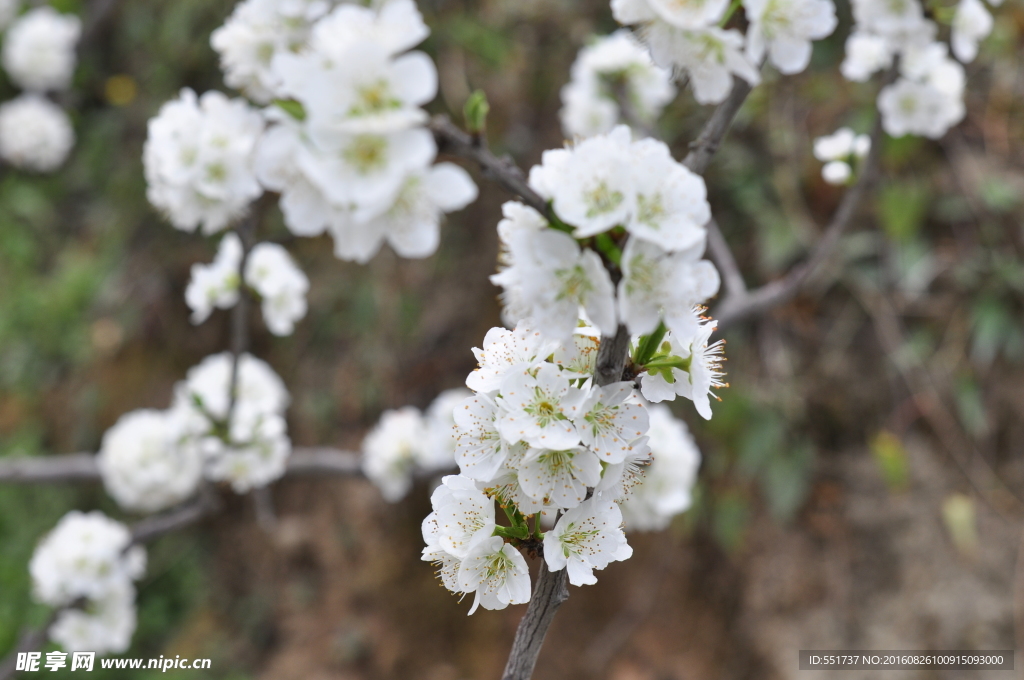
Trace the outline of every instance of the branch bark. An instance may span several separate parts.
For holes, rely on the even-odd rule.
[[[101,482],[101,477],[95,455],[85,452],[27,458],[0,458],[0,483],[37,484],[72,482]],[[294,448],[286,467],[285,478],[308,476],[362,476],[360,454],[326,447]]]
[[[550,219],[552,214],[547,202],[529,186],[526,175],[509,156],[498,157],[490,151],[482,137],[470,135],[453,124],[447,116],[439,115],[432,118],[428,125],[435,138],[439,152],[464,158],[477,164],[485,177],[495,182],[507,191],[519,198],[525,203]]]

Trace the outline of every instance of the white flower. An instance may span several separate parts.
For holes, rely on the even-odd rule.
[[[421,559],[434,564],[437,568],[437,573],[445,588],[454,593],[462,593],[458,581],[458,573],[461,566],[461,560],[443,549],[440,545],[440,530],[435,513],[431,512],[424,520],[421,525],[422,536],[426,545],[423,549]]]
[[[580,437],[572,421],[579,413],[586,392],[571,386],[568,379],[556,365],[543,363],[533,373],[523,371],[509,375],[503,383],[498,403],[505,411],[505,415],[498,424],[498,428],[505,440],[512,444],[524,441],[534,447],[560,449],[573,447],[579,443]]]
[[[644,139],[632,145],[630,151],[631,170],[636,193],[635,210],[625,226],[632,235],[671,251],[684,250],[703,243],[706,235],[705,227],[711,216],[704,179],[672,158],[670,151],[664,143],[653,139]]]
[[[825,182],[834,185],[842,185],[848,183],[852,175],[852,168],[846,161],[831,161],[822,166],[822,176]]]
[[[640,122],[649,124],[657,118],[663,108],[675,95],[670,72],[654,65],[649,53],[628,30],[620,30],[612,35],[598,38],[581,50],[571,69],[571,81],[561,91],[563,106],[560,115],[564,131],[569,136],[587,137],[609,132],[620,119],[620,105],[615,92],[620,87],[634,115]]]
[[[440,239],[440,221],[443,214],[461,209],[476,199],[479,191],[466,171],[450,163],[440,163],[433,166],[414,169],[407,176],[390,208],[378,216],[361,223],[353,217],[340,216],[331,223],[331,232],[335,240],[335,253],[340,258],[365,263],[375,254],[384,240],[388,241],[397,254],[406,258],[422,258],[432,255],[437,249]]]
[[[105,487],[110,495],[124,508],[135,511],[153,512],[167,508],[184,500],[194,493],[202,476],[202,459],[196,446],[184,437],[179,422],[171,411],[139,410],[124,415],[104,434],[97,462]]]
[[[701,454],[684,422],[674,417],[665,405],[652,405],[647,408],[650,414],[649,445],[654,459],[647,467],[639,484],[635,485],[621,507],[627,530],[652,531],[665,529],[673,517],[688,509],[692,501],[692,490],[696,481],[701,459]]]
[[[49,172],[55,170],[63,164],[74,145],[75,137],[69,118],[62,109],[43,97],[31,94],[25,94],[0,105],[0,158],[17,168],[39,172]]]
[[[145,569],[146,557],[144,549],[139,546],[130,547],[131,533],[125,525],[109,518],[99,511],[84,513],[74,510],[65,515],[58,523],[38,544],[29,565],[35,597],[41,602],[53,606],[67,605],[79,598],[100,599],[113,590],[141,577]]]
[[[472,480],[460,475],[451,475],[443,478],[440,486],[435,489],[431,497],[433,516],[437,526],[436,541],[439,546],[448,553],[461,559],[466,557],[475,540],[487,538],[491,536],[495,527],[494,517],[495,513],[494,501],[478,489]]]
[[[420,468],[427,471],[452,469],[455,465],[457,444],[455,412],[461,408],[466,400],[472,397],[471,393],[463,388],[455,388],[441,392],[426,410],[424,422],[426,430],[426,436],[422,454],[418,460]]]
[[[891,42],[884,37],[872,34],[856,29],[847,39],[845,46],[845,57],[840,67],[841,73],[846,79],[856,82],[865,82],[870,76],[878,71],[889,67],[892,63],[895,47]]]
[[[880,35],[890,38],[899,38],[919,31],[925,21],[921,4],[918,0],[852,0],[851,4],[855,21],[859,30],[863,30],[876,35]]]
[[[594,489],[594,497],[606,500],[619,502],[630,495],[633,488],[642,482],[645,471],[652,461],[652,453],[648,441],[647,435],[633,442],[630,450],[620,463],[606,465],[600,482]]]
[[[238,235],[232,232],[225,235],[221,241],[216,257],[210,265],[194,264],[191,269],[191,277],[185,292],[185,300],[192,312],[191,320],[193,324],[199,324],[206,320],[214,308],[227,309],[233,307],[239,300],[239,272],[242,255],[242,245]]]
[[[710,261],[700,259],[704,249],[703,240],[689,250],[671,255],[653,244],[638,240],[629,240],[622,254],[622,279],[619,285],[618,298],[620,316],[632,334],[648,334],[654,331],[661,319],[678,336],[687,337],[696,331],[697,323],[691,309],[717,293],[721,282],[718,271]]]
[[[531,329],[525,324],[519,324],[513,332],[501,327],[491,328],[485,336],[482,349],[478,348],[472,349],[479,366],[467,376],[466,384],[471,390],[490,394],[497,393],[506,377],[512,373],[522,371],[532,367],[538,360],[542,360],[545,353],[550,353],[552,346],[545,341],[541,333]]]
[[[814,142],[813,153],[818,160],[824,162],[848,159],[854,152],[854,148],[857,143],[857,135],[853,130],[847,127],[839,128],[835,133],[817,138]]]
[[[645,435],[648,427],[648,415],[643,405],[629,398],[633,395],[633,383],[622,382],[600,387],[593,387],[573,420],[583,444],[599,456],[603,462],[611,464],[621,463],[632,450],[634,442]]]
[[[595,329],[578,328],[574,333],[570,342],[558,345],[552,356],[552,362],[566,370],[577,375],[573,377],[590,377],[594,373],[600,342]]]
[[[522,555],[498,535],[477,540],[462,560],[458,573],[458,584],[462,592],[475,592],[475,599],[469,614],[473,614],[479,605],[491,610],[503,609],[509,604],[521,604],[529,601],[531,594],[531,582],[528,567]]]
[[[895,137],[911,134],[937,139],[945,134],[948,129],[960,121],[966,113],[962,99],[958,96],[950,96],[927,83],[917,82],[902,77],[895,83],[884,88],[878,96],[878,107],[882,116],[883,127],[887,133]]]
[[[591,499],[568,511],[559,519],[553,530],[546,533],[544,540],[544,556],[549,569],[556,571],[566,567],[570,584],[578,586],[594,584],[597,580],[592,571],[603,569],[611,562],[628,559],[632,554],[632,548],[628,545],[622,527],[622,513],[614,502]]]
[[[724,340],[719,340],[709,345],[708,340],[718,324],[713,319],[700,323],[695,334],[683,342],[667,334],[665,340],[671,347],[672,354],[684,360],[685,366],[670,368],[671,382],[665,371],[649,372],[642,377],[641,390],[644,397],[654,403],[674,399],[677,394],[692,400],[699,414],[707,420],[711,419],[709,396],[714,396],[711,389],[725,386],[721,379],[725,375],[721,371],[722,355],[724,351]]]
[[[960,0],[953,19],[951,41],[952,50],[957,59],[965,63],[973,61],[977,55],[979,42],[991,33],[993,26],[993,18],[980,0]]]
[[[508,457],[510,445],[504,442],[498,430],[497,422],[504,414],[491,397],[481,393],[465,398],[454,412],[456,440],[455,458],[462,475],[471,479],[483,482],[493,481]]]
[[[165,213],[176,228],[193,232],[201,223],[204,234],[212,234],[223,229],[245,212],[249,204],[263,192],[253,172],[252,162],[255,146],[263,130],[263,118],[242,99],[229,100],[223,93],[211,91],[198,98],[192,90],[184,89],[178,99],[165,103],[157,116],[150,120],[143,158],[148,186],[147,195],[152,204]]]
[[[377,425],[364,439],[362,444],[363,460],[362,467],[365,474],[379,489],[386,501],[395,502],[403,498],[412,486],[413,476],[426,436],[426,429],[422,414],[413,407],[405,407],[401,409],[385,411]]]
[[[646,28],[646,39],[655,62],[660,66],[684,72],[689,78],[696,101],[702,104],[716,104],[724,101],[731,91],[733,75],[739,76],[753,86],[760,84],[760,76],[756,68],[744,54],[744,36],[734,29],[727,30],[715,27],[693,30],[681,29],[662,22],[655,22]]]
[[[280,89],[283,94],[297,100],[303,105],[309,128],[318,139],[335,134],[383,134],[408,128],[426,122],[427,114],[419,107],[434,99],[437,89],[437,73],[433,62],[422,52],[413,52],[393,58],[383,45],[363,39],[329,55],[314,49],[295,54],[282,52],[274,57],[273,68],[281,83]],[[315,39],[327,24],[321,23],[314,28]]]
[[[515,267],[515,258],[512,248],[513,241],[518,243],[524,233],[542,231],[548,226],[547,220],[532,208],[515,201],[509,201],[502,205],[503,217],[497,227],[500,244],[498,259],[500,272],[490,277],[492,283],[503,288],[500,297],[502,304],[502,319],[505,324],[514,327],[523,319],[529,317],[531,310],[524,297],[520,282],[521,270]]]
[[[245,0],[236,5],[227,22],[211,34],[211,45],[220,55],[221,68],[225,73],[225,81],[229,86],[243,91],[251,98],[260,103],[269,103],[280,87],[280,82],[271,68],[274,56],[282,52],[296,51],[304,45],[314,22],[328,12],[331,4],[326,0]]]
[[[279,478],[284,474],[291,449],[291,443],[286,433],[286,425],[282,416],[275,414],[263,414],[248,421],[242,418],[235,418],[230,429],[229,443],[214,437],[207,437],[201,441],[206,459],[206,477],[212,481],[228,481],[236,493],[245,493],[254,488],[262,487]]]
[[[614,335],[617,326],[614,302],[614,292],[610,277],[600,258],[593,250],[584,250],[567,234],[549,229],[539,231],[520,230],[512,234],[509,243],[509,255],[514,264],[491,278],[492,282],[514,292],[517,302],[528,315],[532,327],[550,339],[564,341],[572,337],[582,307],[603,335]]]
[[[261,243],[254,246],[247,259],[244,274],[244,281],[260,295],[263,315],[269,330],[276,335],[283,336],[293,333],[295,322],[304,317],[307,310],[306,294],[309,288],[309,280],[293,261],[286,249],[275,243]]]
[[[544,505],[553,505],[559,508],[572,508],[583,502],[588,488],[596,486],[600,480],[602,469],[600,458],[588,448],[576,446],[558,450],[535,448],[528,449],[519,466],[518,481],[524,492],[536,501]]]
[[[802,72],[810,62],[813,40],[819,40],[828,36],[835,30],[837,23],[835,8],[831,0],[743,0],[747,16],[751,24],[747,34],[747,53],[751,62],[758,63],[767,49],[771,61],[784,75]]]
[[[59,90],[67,88],[70,84],[76,61],[75,48],[81,33],[81,23],[77,16],[61,14],[50,6],[35,7],[14,21],[4,36],[2,55],[2,65],[14,83],[25,90],[36,91]]]
[[[721,19],[728,5],[728,0],[646,0],[650,10],[662,20],[675,27],[686,29],[697,29],[706,27],[716,23]]]
[[[577,238],[591,236],[605,231],[618,224],[625,224],[635,205],[635,192],[630,163],[631,132],[627,126],[618,126],[610,134],[593,137],[582,141],[571,148],[544,151],[541,165],[532,167],[529,178],[530,184],[542,197],[552,200],[555,213],[564,221],[576,227],[573,235]]]
[[[264,416],[282,415],[289,402],[289,394],[280,378],[267,363],[245,352],[239,357],[232,427],[245,425],[258,421]],[[223,422],[227,418],[231,400],[230,389],[232,369],[235,360],[230,352],[223,352],[206,358],[198,365],[189,370],[185,380],[176,387],[175,399],[180,406],[189,408],[208,418]]]
[[[352,4],[344,4],[336,8],[318,23],[310,40],[311,48],[332,59],[336,59],[354,42],[365,41],[380,45],[391,55],[403,52],[423,41],[429,34],[429,30],[425,24],[414,0],[385,0],[373,3],[377,9],[371,9]]]
[[[129,648],[136,626],[135,591],[131,583],[125,582],[116,586],[99,598],[88,602],[84,609],[70,608],[61,611],[49,631],[49,637],[66,652],[87,651],[102,655],[110,653],[123,653]]]

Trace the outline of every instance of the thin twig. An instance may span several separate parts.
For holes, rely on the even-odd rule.
[[[26,458],[0,458],[0,483],[31,484],[43,484],[69,482],[89,482],[96,483],[102,481],[95,455],[90,453],[73,453]],[[326,447],[294,448],[288,460],[285,474],[286,478],[306,476],[362,476],[361,457],[359,453]]]
[[[734,78],[732,90],[727,98],[715,110],[698,137],[690,144],[690,151],[682,163],[696,174],[703,175],[718,149],[734,118],[750,93],[752,88],[747,82],[739,78]]]
[[[880,160],[882,132],[880,117],[876,122],[871,136],[872,142],[871,150],[854,185],[846,192],[832,219],[805,262],[792,268],[785,276],[753,290],[738,294],[730,294],[713,311],[713,315],[719,322],[719,331],[749,317],[761,314],[793,298],[817,267],[830,257],[853,219],[871,184],[875,181]]]
[[[435,138],[439,152],[461,157],[474,162],[479,166],[485,177],[494,181],[510,193],[518,197],[525,203],[550,219],[552,214],[547,202],[529,186],[526,175],[511,158],[495,156],[487,147],[482,137],[473,136],[456,127],[447,116],[439,115],[432,118],[428,125]]]
[[[721,275],[726,294],[730,299],[734,296],[741,296],[747,293],[747,287],[736,260],[716,221],[713,217],[706,225],[708,250]]]

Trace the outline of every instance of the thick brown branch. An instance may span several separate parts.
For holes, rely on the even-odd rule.
[[[546,564],[542,559],[537,581],[527,612],[520,624],[503,675],[503,680],[527,680],[531,677],[546,634],[558,609],[569,598],[566,569],[553,572],[548,570]]]
[[[780,279],[771,282],[751,291],[736,294],[731,292],[721,304],[713,310],[713,315],[719,322],[720,330],[752,316],[763,313],[793,298],[818,266],[830,257],[853,219],[871,184],[876,178],[880,160],[882,131],[880,118],[876,123],[871,136],[872,142],[871,150],[860,171],[856,183],[848,189],[831,221],[804,263],[796,266]]]
[[[479,166],[485,177],[496,182],[503,188],[542,214],[550,217],[550,209],[546,201],[529,186],[526,175],[511,158],[495,156],[487,147],[482,138],[473,136],[456,127],[447,116],[439,115],[431,119],[428,126],[435,138],[439,152],[456,156],[475,162]]]
[[[100,482],[101,478],[95,455],[90,453],[74,453],[30,458],[0,458],[0,483],[39,484],[70,482]],[[285,477],[326,475],[333,476],[361,476],[361,461],[358,453],[323,447],[294,449],[288,461]]]

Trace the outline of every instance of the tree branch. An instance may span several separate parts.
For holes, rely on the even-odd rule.
[[[439,115],[432,118],[428,124],[428,129],[433,133],[440,153],[461,157],[474,162],[478,165],[486,178],[494,181],[507,191],[519,198],[525,203],[550,219],[553,217],[547,202],[529,186],[526,175],[509,156],[497,157],[487,147],[485,142],[481,137],[468,134],[454,125],[447,116]]]
[[[761,314],[793,298],[809,277],[832,253],[850,224],[869,188],[876,177],[880,159],[882,133],[881,120],[879,116],[871,135],[872,144],[870,152],[854,185],[848,189],[830,223],[804,263],[796,266],[781,278],[753,290],[737,294],[730,292],[720,305],[713,310],[713,315],[719,322],[719,330],[757,314]]]
[[[39,484],[70,482],[101,482],[101,477],[95,455],[90,453],[73,453],[27,458],[0,458],[0,483]],[[289,458],[284,478],[322,475],[339,476],[362,476],[361,458],[358,453],[325,447],[295,448]]]
[[[690,151],[683,161],[684,165],[696,174],[703,175],[718,149],[734,118],[753,88],[742,78],[734,78],[732,90],[727,98],[715,110],[698,137],[690,144]]]
[[[720,272],[726,293],[729,297],[745,295],[748,290],[735,258],[728,244],[725,240],[715,219],[713,218],[706,224],[707,236],[707,243],[710,254]]]

